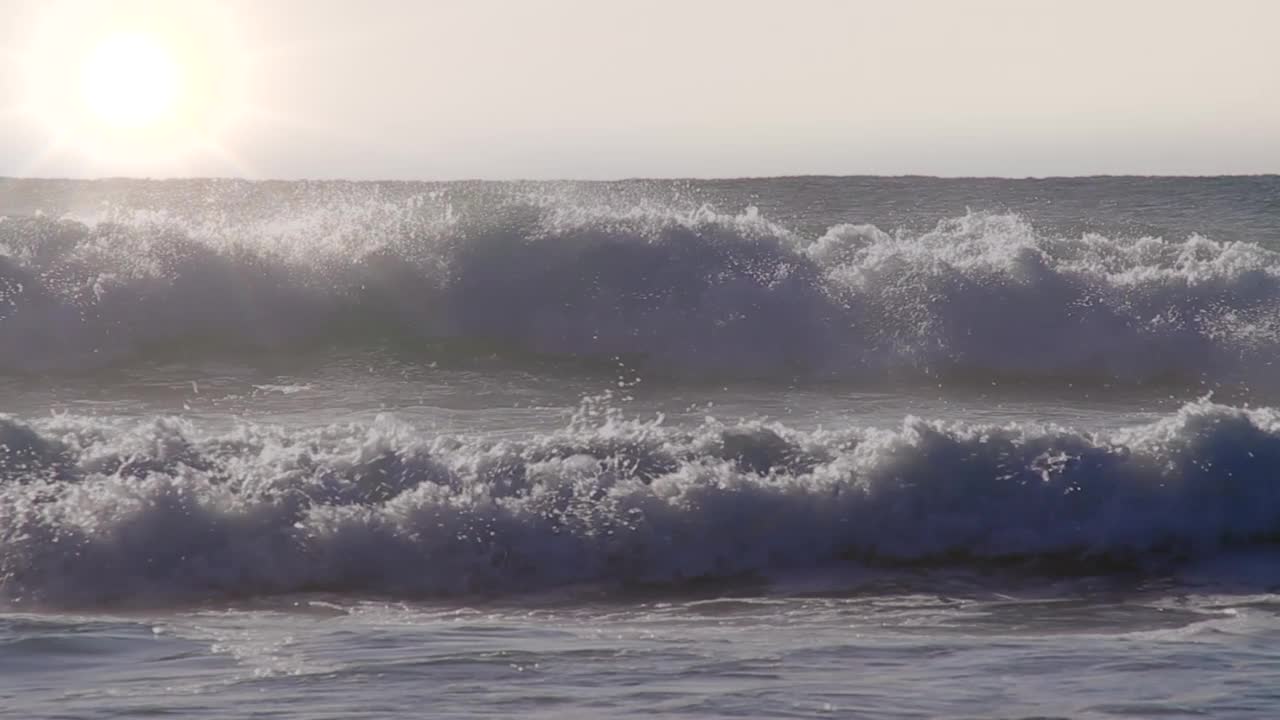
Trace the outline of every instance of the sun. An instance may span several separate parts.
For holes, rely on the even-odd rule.
[[[237,15],[222,0],[47,0],[32,5],[23,25],[26,30],[21,43],[0,53],[12,63],[0,69],[0,82],[8,74],[17,80],[16,92],[0,100],[0,115],[12,110],[33,138],[27,172],[40,173],[43,166],[72,167],[80,174],[184,174],[193,164],[231,168],[233,174],[246,174],[233,148],[238,135],[257,110],[252,98],[258,51],[246,44]]]
[[[119,34],[103,39],[86,58],[82,72],[82,87],[83,99],[88,110],[97,120],[113,127],[144,129],[164,121],[178,106],[182,89],[182,70],[172,54],[154,38],[140,34]]]

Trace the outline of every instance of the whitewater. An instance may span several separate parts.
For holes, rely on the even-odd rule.
[[[1280,704],[1280,177],[1023,179],[813,178],[595,183],[398,183],[0,179],[0,706],[15,717],[509,717],[1153,717],[1271,718]]]

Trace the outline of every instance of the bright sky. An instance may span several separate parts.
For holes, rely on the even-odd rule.
[[[114,0],[0,0],[0,176],[206,175],[431,179],[482,178],[591,178],[808,174],[1071,175],[1103,173],[1204,174],[1280,172],[1280,0]]]

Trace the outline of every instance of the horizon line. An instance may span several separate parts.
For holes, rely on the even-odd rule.
[[[962,180],[997,180],[1020,181],[1114,179],[1243,179],[1280,178],[1280,170],[1273,172],[1251,173],[1153,173],[1104,173],[1049,175],[936,175],[920,173],[887,174],[841,173],[812,173],[727,176],[711,175],[665,176],[627,176],[612,178],[584,178],[566,177],[544,178],[517,177],[507,178],[468,177],[448,178],[358,178],[333,176],[253,177],[228,175],[152,176],[111,175],[95,176],[72,176],[40,175],[22,176],[0,175],[0,181],[93,182],[129,181],[140,182],[169,182],[197,180],[258,183],[296,183],[303,182],[336,183],[602,183],[698,181],[708,182],[727,181],[829,179],[903,179],[957,181]]]

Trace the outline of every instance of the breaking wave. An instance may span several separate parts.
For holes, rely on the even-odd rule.
[[[162,214],[133,214],[91,223],[36,217],[0,219],[0,371],[22,371],[92,367],[144,356],[376,343],[402,349],[450,345],[591,360],[624,357],[651,372],[694,377],[873,379],[889,376],[1172,381],[1201,385],[1274,382],[1280,349],[1280,253],[1249,243],[1182,238],[1044,235],[1018,215],[975,213],[942,221],[931,232],[891,233],[869,225],[840,224],[809,238],[771,222],[753,210],[735,216],[706,207],[682,213],[642,203],[624,207],[513,199],[466,212],[429,198],[312,210],[297,217],[256,221],[177,220]]]
[[[182,418],[0,420],[0,599],[21,606],[167,602],[308,591],[420,597],[530,591],[586,582],[629,586],[731,578],[774,570],[828,567],[833,563],[886,567],[1000,565],[1089,572],[1165,570],[1237,549],[1260,550],[1280,544],[1280,411],[1231,408],[1200,401],[1152,424],[1101,436],[1047,425],[967,426],[910,418],[897,430],[798,431],[774,424],[711,421],[691,430],[628,419],[613,413],[580,415],[560,431],[517,441],[479,437],[427,436],[393,418],[306,430],[244,424],[228,432],[210,433]]]

